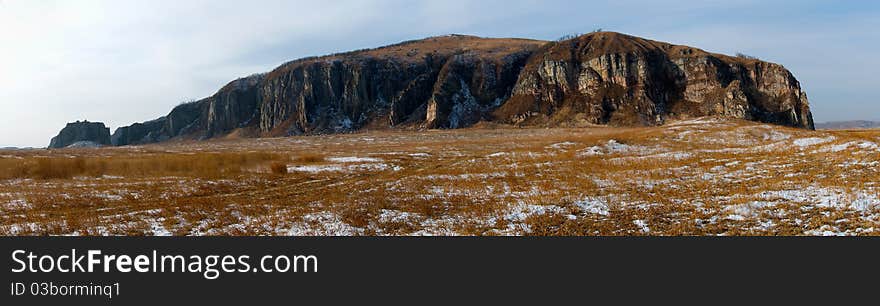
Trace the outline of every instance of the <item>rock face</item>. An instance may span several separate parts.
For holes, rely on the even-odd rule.
[[[113,145],[144,144],[176,138],[199,139],[232,136],[279,136],[344,132],[367,128],[374,129],[394,127],[449,128],[467,127],[483,120],[520,125],[575,126],[594,124],[629,125],[659,125],[670,119],[715,115],[813,129],[813,123],[806,95],[790,72],[781,66],[746,57],[732,57],[611,32],[599,32],[557,42],[516,39],[496,39],[454,35],[417,40],[379,48],[291,61],[270,72],[232,81],[210,97],[176,107],[165,117],[120,128],[113,134]]]
[[[543,42],[513,39],[486,39],[468,36],[446,36],[405,43],[378,49],[298,61],[285,65],[266,75],[258,90],[259,118],[258,128],[262,134],[285,135],[308,133],[343,132],[366,127],[382,127],[417,124],[433,127],[461,127],[475,123],[489,113],[484,110],[497,106],[512,89],[520,70],[527,59]]]
[[[167,116],[151,121],[120,128],[113,135],[114,145],[141,144],[162,141],[176,137],[199,139],[223,136],[242,130],[245,135],[272,136],[347,132],[363,128],[385,128],[395,126],[415,126],[435,128],[452,128],[468,126],[481,120],[490,120],[491,111],[508,97],[525,62],[532,53],[546,42],[518,39],[490,39],[458,35],[451,35],[401,43],[381,48],[292,61],[268,73],[235,80],[222,88],[213,96],[177,107]]]
[[[162,117],[158,119],[142,123],[136,123],[129,126],[118,128],[111,137],[112,145],[129,145],[151,143],[162,141],[171,138],[166,134],[162,133],[166,121],[166,117]]]
[[[69,123],[61,130],[57,136],[52,138],[48,148],[63,148],[71,146],[80,147],[89,147],[101,145],[111,145],[110,132],[108,128],[102,123],[98,122],[78,121],[77,122]]]
[[[709,53],[692,47],[672,45],[616,33],[599,32],[564,41],[549,43],[530,59],[520,76],[511,98],[494,113],[500,121],[523,124],[572,124],[583,123],[625,125],[658,125],[669,119],[711,115],[752,120],[811,129],[815,128],[806,95],[793,75],[782,66],[743,56],[733,57]]]

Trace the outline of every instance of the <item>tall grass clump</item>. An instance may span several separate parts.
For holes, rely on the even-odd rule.
[[[273,161],[286,160],[287,157],[279,154],[262,152],[247,152],[243,153],[200,153],[192,154],[164,153],[141,155],[130,155],[99,157],[39,157],[19,159],[0,159],[0,178],[5,179],[23,178],[44,179],[67,179],[84,176],[97,177],[104,175],[109,175],[129,177],[148,176],[160,176],[165,175],[212,178],[238,174]]]
[[[319,163],[325,161],[325,156],[317,154],[302,154],[304,155],[297,156],[294,160],[294,162],[303,164],[314,163]]]
[[[288,170],[287,165],[281,162],[274,162],[270,165],[270,169],[273,174],[279,175],[283,175],[288,173]]]

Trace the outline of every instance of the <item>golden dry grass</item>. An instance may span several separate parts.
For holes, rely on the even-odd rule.
[[[651,128],[514,129],[507,128],[430,131],[387,131],[342,135],[231,140],[98,149],[0,152],[0,233],[12,235],[439,235],[818,235],[825,234],[876,235],[880,217],[880,192],[878,178],[880,131],[809,131],[745,122],[704,118]]]
[[[325,160],[325,156],[319,154],[309,153],[305,153],[294,158],[293,162],[306,164],[309,163],[317,163],[322,162]]]
[[[91,156],[88,151],[72,152],[68,155],[50,154],[46,156],[17,156],[11,159],[0,159],[0,179],[71,179],[78,176],[89,177],[99,177],[106,175],[133,177],[145,177],[173,175],[200,177],[217,177],[239,173],[246,169],[269,161],[284,160],[285,156],[276,153],[256,152],[208,153],[156,153],[103,156]]]

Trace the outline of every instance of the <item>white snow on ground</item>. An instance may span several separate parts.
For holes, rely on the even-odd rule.
[[[571,142],[566,141],[566,142],[557,143],[547,146],[547,148],[552,149],[564,149],[572,146],[577,145],[577,143]]]
[[[665,152],[667,153],[662,153],[643,156],[630,156],[620,157],[609,159],[609,161],[621,161],[630,162],[639,160],[652,159],[680,160],[687,159],[693,156],[693,154],[689,152]]]
[[[638,145],[630,145],[621,143],[616,140],[612,139],[606,143],[602,145],[597,146],[593,146],[580,151],[577,155],[584,156],[590,156],[607,154],[624,153],[638,152],[645,153],[649,153],[657,150],[646,147]]]
[[[382,162],[382,159],[377,158],[365,157],[332,157],[327,160],[331,162],[342,163],[373,163]]]
[[[305,172],[312,173],[331,172],[354,171],[379,171],[386,170],[390,168],[396,171],[402,169],[397,166],[390,166],[384,163],[381,163],[382,159],[369,157],[333,157],[326,160],[337,163],[335,164],[311,165],[288,166],[288,172]],[[344,164],[353,164],[351,165],[342,165]]]
[[[862,149],[871,150],[876,150],[880,149],[880,147],[877,143],[868,141],[863,141],[858,144],[858,147]]]
[[[860,191],[854,194],[844,190],[821,187],[808,187],[803,189],[793,190],[788,190],[770,191],[762,192],[759,196],[770,201],[781,199],[801,203],[812,204],[817,207],[838,208],[847,208],[862,212],[869,212],[880,208],[880,198],[875,194],[868,193],[864,191]]]
[[[343,167],[336,165],[305,165],[303,166],[298,166],[288,167],[288,171],[307,172],[311,173],[328,172],[335,172],[344,171]]]
[[[744,221],[745,219],[746,218],[741,215],[733,214],[726,216],[726,219],[736,221]]]
[[[35,231],[41,227],[35,222],[28,222],[21,224],[14,224],[6,226],[0,226],[0,233],[4,233],[7,235],[13,236],[18,235],[25,232],[31,231]]]
[[[30,203],[23,199],[17,199],[11,201],[4,205],[3,206],[4,208],[9,209],[26,209],[30,207]]]
[[[419,219],[418,214],[408,212],[404,212],[396,210],[382,209],[378,218],[379,223],[398,222],[408,222]]]
[[[793,143],[796,146],[801,147],[805,147],[826,143],[835,140],[836,138],[832,136],[827,136],[829,137],[822,138],[816,137],[802,138],[794,140]]]
[[[605,148],[608,154],[609,153],[623,153],[627,152],[632,151],[635,149],[641,148],[641,146],[632,146],[625,144],[620,143],[613,139],[609,140],[607,144],[605,144]]]
[[[633,224],[639,227],[642,233],[648,233],[650,232],[650,228],[648,226],[646,221],[644,220],[633,220]]]
[[[446,216],[439,218],[428,218],[419,223],[422,229],[409,234],[412,236],[458,236],[460,234],[451,229],[457,224],[460,224],[462,221],[461,217],[453,216]]]
[[[120,195],[116,194],[103,193],[99,193],[95,195],[98,197],[103,198],[107,200],[114,201],[118,201],[123,199],[124,198]]]
[[[730,220],[741,221],[753,217],[758,216],[763,209],[775,206],[777,204],[773,202],[757,201],[747,203],[732,205],[725,207],[725,211],[731,213],[726,218]]]
[[[350,171],[381,171],[389,169],[389,165],[382,163],[368,163],[364,164],[351,165],[346,168]],[[393,170],[397,171],[401,168],[394,166]]]
[[[849,208],[862,212],[868,212],[876,210],[880,207],[880,201],[876,194],[869,194],[862,191],[848,197],[849,203]]]
[[[828,147],[818,151],[821,152],[831,152],[835,153],[843,151],[850,147],[850,146],[854,144],[853,142],[849,142],[847,143],[839,144]]]
[[[532,215],[541,215],[547,213],[553,212],[558,213],[562,213],[566,211],[562,208],[554,205],[516,205],[506,214],[505,214],[503,218],[508,221],[515,222],[519,222],[523,221],[527,218]]]
[[[849,160],[839,165],[839,166],[844,167],[858,166],[875,167],[879,165],[880,165],[880,161],[869,161],[871,162],[863,161]]]
[[[582,200],[577,201],[573,204],[575,205],[585,212],[595,214],[606,216],[609,214],[609,208],[606,202],[599,198],[594,197],[590,197]]]
[[[505,235],[517,235],[521,232],[528,233],[532,231],[528,225],[522,223],[530,216],[541,215],[549,213],[556,213],[561,214],[567,212],[563,207],[553,205],[516,204],[518,205],[512,205],[506,214],[499,217],[507,222],[507,228],[499,231],[495,231],[496,234]],[[486,223],[493,224],[497,222],[498,218],[497,217],[493,217],[486,220]],[[566,218],[575,219],[578,217],[569,214]]]
[[[172,236],[172,233],[162,224],[165,220],[165,218],[159,218],[152,220],[148,220],[152,232],[154,236]]]
[[[684,120],[668,123],[667,126],[672,127],[678,126],[693,125],[719,124],[730,124],[725,120],[713,117],[701,117],[692,119]]]
[[[818,229],[810,230],[804,232],[804,234],[811,236],[845,236],[848,234],[838,231],[840,230],[827,224],[822,226]]]
[[[833,226],[828,224],[824,224],[818,229],[809,230],[804,232],[805,235],[818,236],[851,236],[863,234],[872,234],[875,230],[873,227],[869,228],[863,228],[849,229],[845,231],[842,230],[836,226]]]
[[[858,142],[854,141],[845,143],[833,145],[817,150],[812,153],[823,152],[821,153],[830,152],[835,153],[840,152],[846,150],[851,147],[857,147],[863,150],[874,150],[874,151],[878,150],[878,146],[876,143],[865,141]]]
[[[420,152],[416,153],[413,153],[407,154],[411,157],[428,157],[432,156],[428,153]]]
[[[339,216],[331,212],[320,212],[307,214],[303,216],[303,221],[295,223],[288,231],[287,235],[292,236],[349,236],[362,234],[365,230],[350,225],[342,221]]]
[[[578,153],[579,156],[589,156],[600,155],[605,154],[600,146],[593,146],[591,147],[583,150]]]
[[[508,155],[511,153],[505,152],[497,152],[488,155],[485,157],[498,157]]]
[[[785,140],[790,139],[791,135],[783,133],[773,129],[770,129],[768,132],[763,135],[763,140],[765,141],[769,141],[776,142]]]
[[[423,177],[424,179],[429,180],[461,180],[478,179],[499,178],[506,177],[508,174],[505,172],[494,172],[492,173],[468,173],[456,175],[428,175]]]

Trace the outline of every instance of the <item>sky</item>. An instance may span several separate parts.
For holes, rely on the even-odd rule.
[[[494,37],[516,37],[552,40],[568,34],[586,33],[599,28],[729,54],[740,52],[784,65],[799,79],[809,98],[816,122],[859,119],[880,120],[880,101],[876,100],[875,85],[880,83],[880,30],[880,1],[546,1],[463,1],[345,0],[323,1],[164,1],[88,1],[0,0],[0,147],[45,147],[66,123],[82,119],[105,122],[112,131],[119,127],[164,116],[180,102],[208,97],[232,79],[270,70],[291,59],[386,45],[402,41],[452,33]]]

